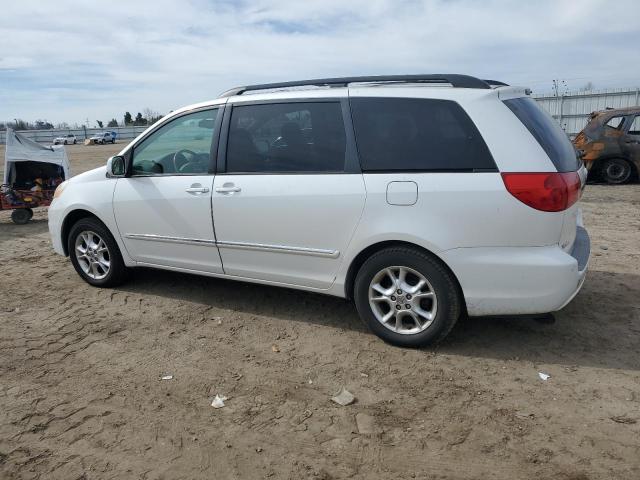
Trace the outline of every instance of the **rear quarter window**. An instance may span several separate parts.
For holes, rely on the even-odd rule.
[[[553,118],[541,109],[533,99],[524,97],[505,100],[504,103],[524,125],[540,145],[552,161],[558,172],[567,172],[579,170],[580,163],[575,150],[572,144],[565,133]]]
[[[496,171],[496,165],[484,141],[475,125],[460,105],[453,101],[433,99],[387,98],[363,98],[350,98],[351,111],[362,170],[366,172],[385,171]]]

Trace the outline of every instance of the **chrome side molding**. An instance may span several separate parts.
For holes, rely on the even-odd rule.
[[[125,237],[131,239],[152,241],[168,243],[186,244],[195,245],[214,247],[216,246],[216,242],[212,240],[179,237],[163,236],[151,234],[126,234]]]
[[[217,244],[219,248],[239,249],[247,250],[266,251],[271,252],[304,255],[325,257],[332,258],[337,258],[340,252],[336,250],[330,250],[301,247],[294,247],[278,245],[273,245],[250,243],[236,242],[222,241],[218,241]]]
[[[233,249],[260,251],[301,255],[314,256],[329,258],[338,258],[341,253],[337,250],[332,250],[312,248],[262,244],[225,241],[219,241],[179,237],[165,236],[150,234],[126,234],[125,237],[129,239],[170,243],[195,245]]]

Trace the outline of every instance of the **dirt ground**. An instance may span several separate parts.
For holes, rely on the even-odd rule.
[[[640,185],[617,187],[589,185],[582,203],[592,240],[591,269],[580,295],[549,324],[520,319],[472,319],[461,321],[444,344],[434,349],[409,350],[388,346],[363,327],[352,304],[344,300],[308,293],[152,270],[136,270],[130,282],[114,291],[91,288],[78,277],[68,260],[54,254],[50,248],[45,211],[38,211],[29,226],[12,225],[7,212],[0,212],[0,479],[25,479],[363,479],[640,479]],[[74,173],[100,165],[120,146],[68,147]],[[345,408],[332,403],[329,398],[344,385],[358,400]],[[216,393],[229,397],[224,408],[215,410],[210,404]],[[552,375],[547,381],[540,380],[538,371]]]

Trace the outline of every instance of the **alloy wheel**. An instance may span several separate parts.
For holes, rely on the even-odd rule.
[[[392,266],[379,271],[371,280],[368,293],[369,304],[377,320],[388,329],[399,334],[414,334],[422,332],[431,326],[437,313],[437,296],[432,286],[425,276],[413,269],[403,266]]]
[[[76,237],[75,246],[75,253],[78,263],[85,274],[89,277],[96,280],[100,280],[106,277],[110,270],[110,252],[105,242],[99,235],[92,231],[83,231]]]

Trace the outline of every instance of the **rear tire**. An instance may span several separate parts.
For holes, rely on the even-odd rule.
[[[604,161],[601,166],[601,173],[603,180],[609,184],[622,184],[626,183],[630,180],[632,172],[631,165],[624,159],[615,158],[613,159],[609,159]]]
[[[126,280],[128,273],[116,241],[104,224],[95,218],[83,218],[72,226],[67,241],[68,252],[73,266],[82,279],[91,285],[99,287],[114,287],[120,285]]]
[[[384,340],[392,344],[405,347],[416,347],[435,344],[443,340],[455,325],[463,309],[463,299],[455,278],[438,259],[429,254],[414,248],[404,247],[391,247],[375,253],[361,266],[355,279],[354,294],[355,303],[360,316],[374,333]]]
[[[33,211],[28,208],[20,208],[18,209],[14,209],[11,214],[11,218],[14,223],[18,225],[23,225],[29,222],[33,215]]]

